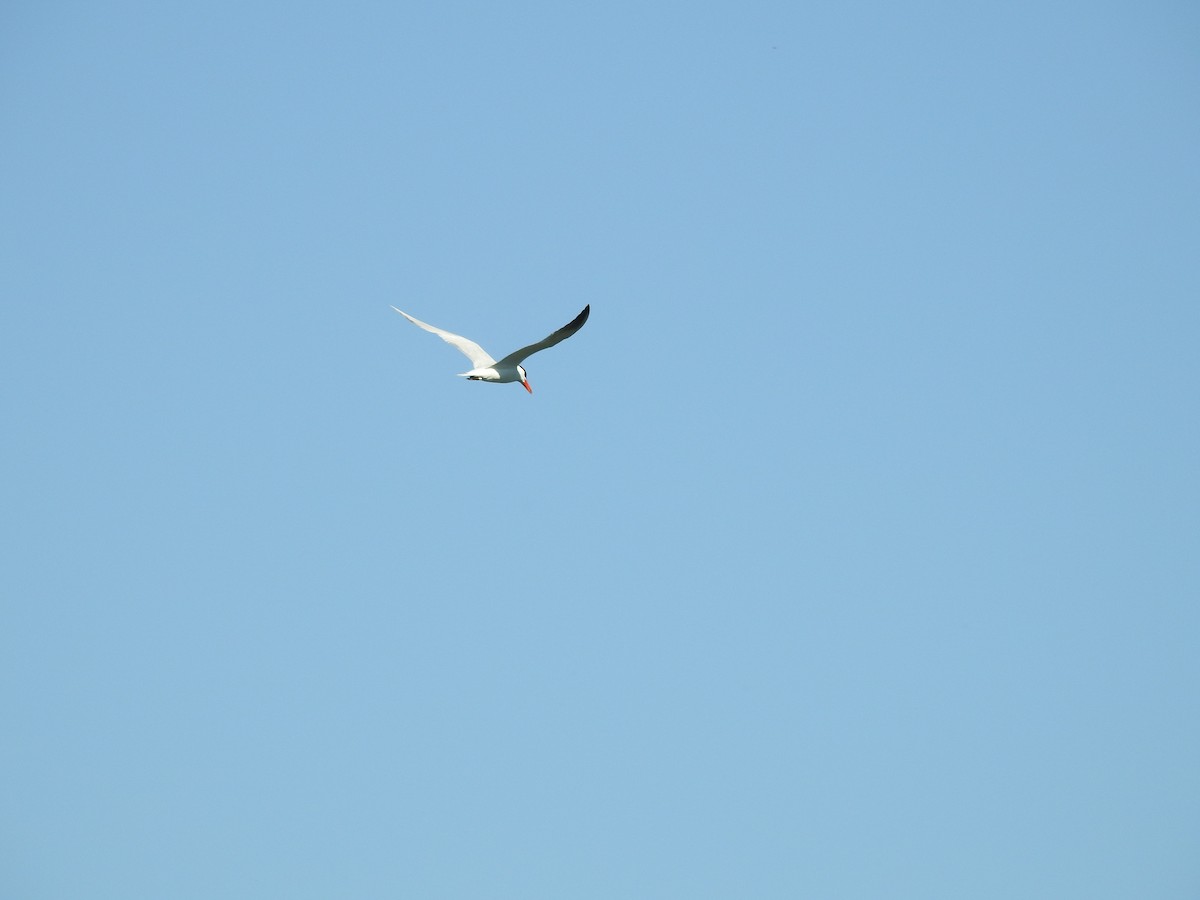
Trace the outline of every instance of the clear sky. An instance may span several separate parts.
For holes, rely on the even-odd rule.
[[[1192,3],[71,3],[10,1],[0,13],[0,408],[3,418],[0,568],[0,895],[15,898],[921,898],[1196,898],[1200,888],[1200,14]],[[593,309],[577,336],[527,361],[533,390],[464,382],[465,358],[391,311],[392,304],[502,355]]]

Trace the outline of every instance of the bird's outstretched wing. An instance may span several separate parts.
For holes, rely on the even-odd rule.
[[[531,355],[554,345],[574,335],[586,322],[590,313],[590,304],[588,304],[574,320],[537,343],[531,344],[509,354],[499,361],[497,365],[501,366],[518,364]]]
[[[486,368],[494,366],[496,361],[476,343],[466,338],[427,324],[413,317],[393,306],[394,310],[419,327],[440,337],[445,341],[452,345],[469,358],[474,368]]]

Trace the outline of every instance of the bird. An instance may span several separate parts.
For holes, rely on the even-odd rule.
[[[590,315],[589,303],[572,321],[540,341],[523,347],[509,354],[498,361],[493,359],[480,345],[469,339],[425,323],[394,306],[390,307],[419,327],[438,336],[468,357],[473,367],[470,371],[458,375],[469,380],[496,383],[520,382],[529,393],[534,393],[528,381],[526,369],[520,364],[532,354],[553,346],[570,337],[580,330]]]

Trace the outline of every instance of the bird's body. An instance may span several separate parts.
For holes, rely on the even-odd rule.
[[[420,321],[395,307],[391,307],[418,327],[435,334],[467,356],[473,366],[471,370],[459,375],[470,380],[498,383],[519,382],[528,392],[532,393],[525,370],[521,363],[532,354],[555,345],[576,333],[588,319],[590,308],[589,303],[573,321],[542,340],[513,352],[498,361],[494,359],[478,344],[468,339]]]
[[[493,367],[477,368],[465,373],[461,373],[461,377],[465,377],[471,380],[478,380],[499,383],[507,383],[523,380],[517,366],[509,366],[501,367],[491,366]]]

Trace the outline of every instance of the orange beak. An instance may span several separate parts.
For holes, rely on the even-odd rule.
[[[525,389],[531,394],[533,393],[531,388],[527,380],[523,380],[522,383]]]

